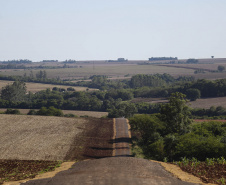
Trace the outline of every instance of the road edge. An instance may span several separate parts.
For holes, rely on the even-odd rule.
[[[116,120],[117,119],[113,118],[113,134],[112,138],[113,146],[112,145],[113,150],[112,155],[114,158],[116,151],[115,146],[115,142],[114,141],[116,137]]]
[[[201,181],[201,179],[189,173],[183,171],[179,166],[172,164],[162,162],[158,161],[150,160],[150,161],[158,163],[167,171],[171,173],[172,175],[181,180],[187,182],[203,185],[217,185],[215,184],[209,183],[205,183]]]
[[[36,177],[34,178],[31,179],[31,178],[18,181],[14,181],[4,182],[3,185],[21,185],[19,184],[24,183],[31,180],[36,180],[40,179],[51,178],[53,177],[58,173],[62,171],[64,171],[69,169],[77,162],[63,162],[60,167],[56,168],[54,171],[48,172],[34,176]]]

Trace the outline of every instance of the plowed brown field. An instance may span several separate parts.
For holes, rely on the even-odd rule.
[[[87,119],[81,118],[70,118],[52,117],[36,116],[14,115],[6,115],[2,114],[0,118],[0,133],[1,137],[0,158],[5,160],[9,159],[28,160],[73,160],[75,159],[80,160],[90,158],[96,158],[108,156],[112,156],[112,145],[110,141],[113,135],[113,123],[112,119],[105,119],[91,118]]]

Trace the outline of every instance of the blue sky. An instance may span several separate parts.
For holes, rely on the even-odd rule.
[[[221,58],[226,57],[226,0],[116,0],[10,0],[0,0],[0,60],[21,59],[29,59],[35,61],[50,59],[64,60],[69,59],[82,60],[115,59],[122,57],[133,60],[140,59],[147,59],[150,57],[158,57],[169,56],[183,58],[208,58],[213,55],[217,58]]]

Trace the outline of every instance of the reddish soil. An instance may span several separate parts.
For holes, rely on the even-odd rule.
[[[15,160],[0,160],[0,184],[1,184],[6,180],[11,181],[20,180],[26,178],[34,178],[39,172],[44,171],[50,171],[54,170],[57,165],[61,163],[60,162],[54,161],[35,161]]]
[[[190,173],[199,178],[205,183],[212,183],[219,184],[223,184],[225,183],[221,183],[225,180],[219,180],[223,178],[226,179],[226,164],[220,164],[208,165],[204,162],[201,163],[201,164],[195,167],[194,168],[190,162],[190,164],[185,166],[181,166],[181,169],[186,172]]]

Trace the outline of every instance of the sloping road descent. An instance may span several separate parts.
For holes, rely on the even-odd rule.
[[[192,185],[193,183],[184,182],[174,177],[168,172],[159,164],[148,160],[129,157],[127,157],[131,155],[129,147],[130,139],[128,129],[128,124],[126,119],[122,118],[115,119],[115,138],[113,142],[114,148],[115,146],[114,157],[91,160],[83,161],[75,163],[69,170],[63,171],[50,178],[29,181],[25,183],[22,183],[22,185]]]

